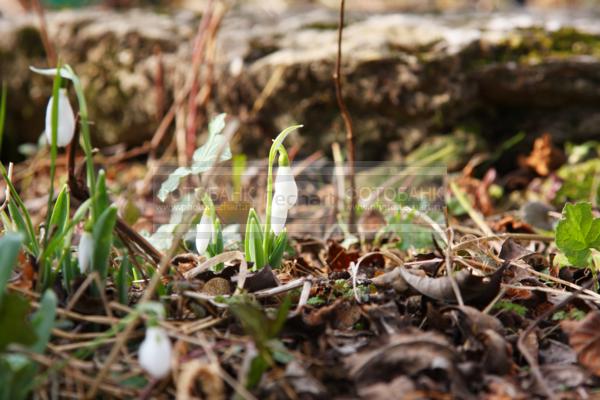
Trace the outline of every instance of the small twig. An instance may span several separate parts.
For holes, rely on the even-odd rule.
[[[469,247],[470,245],[475,244],[482,242],[505,239],[510,238],[518,240],[527,240],[538,241],[551,242],[555,240],[553,236],[537,234],[515,233],[504,233],[502,234],[494,234],[490,236],[485,236],[467,240],[457,244],[454,247],[455,250],[461,250]]]
[[[300,296],[296,308],[292,314],[295,315],[299,314],[302,310],[305,305],[306,305],[309,298],[312,287],[312,280],[308,279],[306,279],[303,284]]]
[[[53,46],[49,38],[45,16],[44,9],[39,0],[32,0],[32,5],[38,17],[39,22],[40,26],[39,28],[43,46],[46,53],[47,58],[49,66],[52,67],[57,65],[57,56]]]
[[[452,228],[447,228],[447,244],[445,262],[446,271],[459,306],[464,306],[464,302],[461,294],[460,289],[453,275],[452,267],[453,263],[452,250],[453,236],[453,232]]]
[[[352,121],[348,110],[342,96],[341,66],[342,60],[342,36],[344,24],[345,0],[340,0],[340,8],[338,28],[337,47],[337,54],[335,67],[335,71],[333,75],[337,102],[344,122],[346,133],[346,141],[348,164],[349,172],[348,177],[350,181],[351,197],[348,224],[348,228],[353,234],[356,230],[355,226],[357,197],[356,189],[355,166],[355,154],[354,139]]]
[[[199,70],[204,58],[207,39],[207,33],[214,11],[214,0],[209,0],[206,6],[206,9],[202,16],[194,41],[192,56],[192,69],[193,77],[191,90],[188,100],[185,141],[185,153],[187,162],[191,162],[196,146],[196,132],[199,125],[198,116],[197,96],[200,88],[199,81]]]
[[[82,295],[92,282],[94,279],[94,274],[98,273],[94,271],[94,272],[90,273],[82,283],[71,297],[65,308],[66,311],[71,311],[72,309],[79,300]]]
[[[487,224],[481,214],[476,210],[472,206],[461,189],[457,186],[455,182],[450,182],[450,187],[456,198],[460,204],[467,212],[469,216],[486,236],[492,236],[495,234]]]
[[[430,225],[432,229],[438,233],[441,239],[447,244],[447,240],[448,240],[446,235],[438,223],[437,223],[426,214],[414,208],[407,206],[403,206],[400,210],[402,213],[413,214],[420,219]]]

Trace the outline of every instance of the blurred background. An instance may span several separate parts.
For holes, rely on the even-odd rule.
[[[48,80],[30,73],[29,66],[48,67],[58,57],[81,74],[88,100],[95,144],[111,154],[138,148],[160,152],[176,151],[180,165],[185,162],[185,144],[173,137],[186,137],[190,149],[203,142],[208,120],[222,111],[240,120],[240,131],[233,146],[251,156],[264,156],[273,135],[293,122],[305,124],[294,145],[298,155],[307,157],[319,150],[330,156],[332,143],[343,141],[343,125],[339,115],[332,78],[337,46],[338,0],[157,1],[153,0],[5,0],[0,2],[0,77],[8,86],[7,134],[2,159],[20,160],[38,144],[43,128],[43,116],[51,88]],[[449,148],[441,162],[458,169],[479,152],[491,153],[500,167],[512,168],[521,153],[527,155],[536,138],[547,134],[556,145],[600,138],[600,25],[597,18],[600,1],[586,0],[422,0],[348,0],[343,47],[344,96],[355,124],[358,159],[407,161]],[[192,77],[195,83],[192,100],[186,82]],[[176,104],[178,96],[189,103],[184,107]]]

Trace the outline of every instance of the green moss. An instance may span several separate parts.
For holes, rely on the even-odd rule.
[[[531,64],[540,62],[549,58],[566,58],[576,56],[595,56],[600,57],[600,36],[582,32],[573,28],[562,28],[552,33],[540,27],[516,30],[496,45],[485,49],[481,48],[464,55],[465,68],[469,70],[476,70],[489,64],[514,62]]]
[[[306,25],[301,28],[305,29],[324,30],[337,30],[338,26],[337,22],[335,22],[317,21]]]

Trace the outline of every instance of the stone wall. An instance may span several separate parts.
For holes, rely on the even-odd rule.
[[[519,13],[420,16],[405,14],[380,14],[350,13],[344,35],[344,94],[355,124],[359,158],[377,159],[391,149],[404,153],[433,135],[444,134],[460,129],[471,131],[496,146],[499,140],[524,130],[530,139],[547,130],[560,141],[600,138],[600,43],[596,18],[565,14],[533,14]],[[284,127],[296,121],[306,125],[298,139],[305,154],[343,137],[331,76],[335,60],[337,17],[334,11],[316,8],[303,8],[268,14],[257,11],[231,11],[223,22],[218,37],[214,85],[208,109],[209,114],[225,111],[242,119],[238,145],[251,154],[266,153],[268,140]],[[156,94],[157,48],[161,51],[167,100],[171,101],[174,82],[189,73],[192,41],[200,18],[186,11],[170,15],[138,10],[130,11],[82,10],[53,13],[47,15],[50,34],[63,60],[71,64],[82,77],[87,93],[95,143],[103,145],[125,142],[132,146],[150,138],[158,124]],[[45,66],[44,53],[34,17],[0,18],[0,74],[9,84],[8,132],[15,141],[34,141],[43,128],[43,114],[51,86],[49,79],[31,74],[27,65]]]

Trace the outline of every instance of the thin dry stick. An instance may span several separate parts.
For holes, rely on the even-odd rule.
[[[461,294],[459,286],[454,278],[452,268],[453,262],[452,252],[453,232],[452,228],[447,228],[447,245],[445,261],[446,267],[446,271],[459,306],[464,306],[464,302]]]
[[[48,35],[44,9],[39,0],[33,0],[32,5],[38,17],[39,22],[40,26],[40,34],[42,41],[43,46],[46,53],[48,62],[50,67],[57,65],[57,56]]]
[[[346,142],[349,172],[348,177],[350,181],[351,198],[348,223],[348,227],[351,232],[355,232],[355,217],[357,200],[355,170],[355,153],[353,129],[351,117],[345,104],[342,95],[341,69],[342,57],[342,37],[344,22],[345,0],[340,0],[340,8],[337,43],[337,55],[335,69],[333,76],[337,101],[344,122],[346,133]]]
[[[207,30],[213,15],[214,1],[209,0],[207,4],[200,23],[194,40],[194,44],[192,54],[192,68],[194,72],[190,94],[188,101],[187,117],[185,131],[185,154],[187,162],[191,162],[196,145],[196,133],[198,125],[197,111],[198,110],[196,101],[200,86],[199,81],[199,70],[205,55],[205,45],[207,41]]]
[[[457,244],[454,248],[455,250],[459,250],[467,248],[471,245],[476,244],[482,242],[512,238],[518,240],[528,240],[550,242],[554,241],[554,237],[552,236],[537,234],[515,233],[505,233],[496,235],[485,236],[467,240]]]

